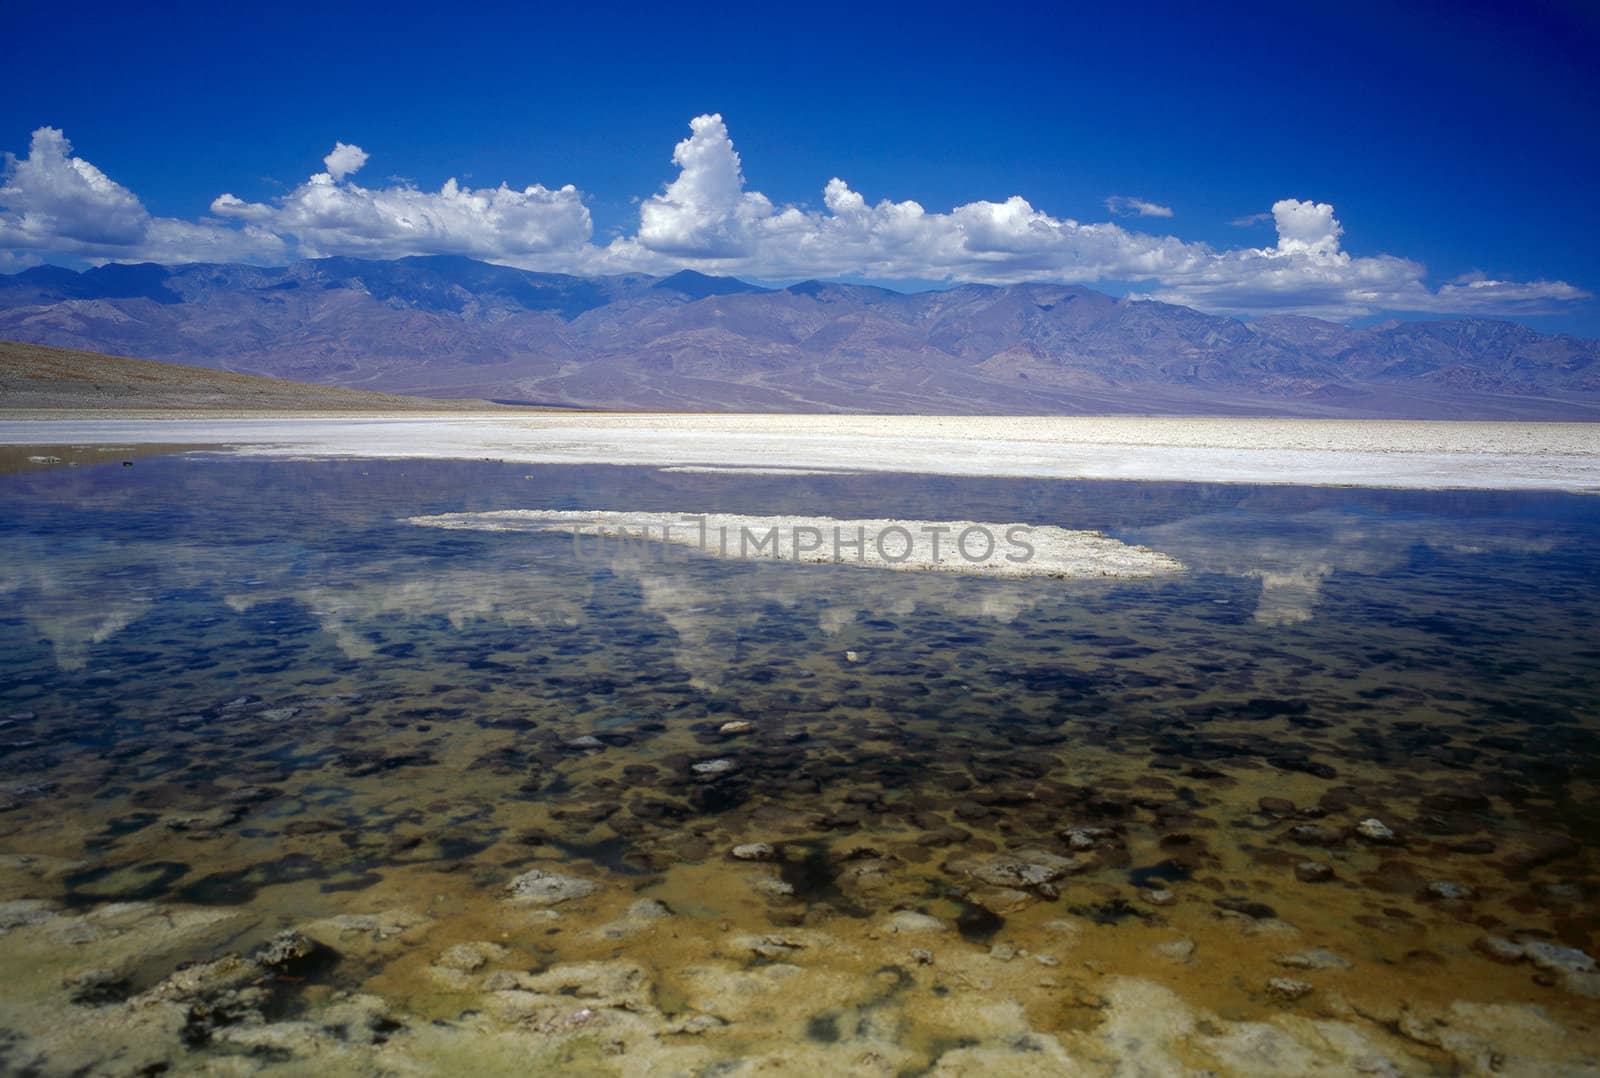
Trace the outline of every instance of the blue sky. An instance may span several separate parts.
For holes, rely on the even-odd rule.
[[[334,252],[379,257],[438,250],[572,272],[668,271],[681,266],[771,280],[818,276],[905,281],[1059,279],[1245,314],[1291,311],[1346,319],[1479,313],[1522,318],[1541,328],[1600,335],[1594,187],[1600,172],[1600,17],[1592,4],[1354,6],[1293,12],[1274,6],[1021,7],[625,7],[330,5],[302,16],[242,15],[180,4],[155,16],[121,4],[79,8],[10,0],[1,9],[8,64],[0,107],[0,148],[17,156],[0,191],[0,270],[46,261],[235,259],[267,263]],[[340,141],[356,151],[323,161]]]

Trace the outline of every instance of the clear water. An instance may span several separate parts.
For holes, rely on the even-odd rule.
[[[691,968],[744,934],[823,931],[849,945],[806,960],[867,987],[922,943],[884,929],[894,911],[921,911],[954,926],[938,946],[981,955],[997,944],[1047,961],[994,963],[1039,1030],[1079,1028],[1093,1017],[1073,979],[1116,970],[1150,978],[1232,1019],[1281,1008],[1261,994],[1276,951],[1259,933],[1284,921],[1355,966],[1316,974],[1320,988],[1371,1001],[1430,998],[1536,1002],[1581,1028],[1591,1007],[1527,965],[1499,965],[1471,949],[1487,931],[1590,949],[1600,928],[1600,701],[1600,501],[1575,496],[863,476],[736,476],[464,462],[267,462],[192,454],[0,475],[0,895],[82,912],[120,901],[241,911],[238,931],[127,973],[126,994],[222,949],[246,950],[283,928],[402,909],[429,922],[379,953],[351,948],[287,992],[292,1007],[312,1010],[356,986],[444,1024],[475,1008],[477,987],[425,974],[451,943],[491,938],[508,948],[489,965],[517,970],[622,956],[649,969],[664,1014],[707,1008]],[[1156,581],[1009,581],[704,559],[576,561],[566,536],[435,531],[403,522],[415,514],[528,507],[1020,521],[1095,529],[1175,555],[1192,571]],[[935,1005],[952,983],[935,967],[847,1004],[895,1008],[894,1039],[922,1066],[960,1038]],[[21,951],[18,932],[0,936],[0,961],[41,971],[0,986],[0,1022],[26,1045],[27,995],[86,964],[82,950]],[[735,1055],[747,1037],[837,1040],[840,1008],[804,984],[785,1005],[722,1043]],[[537,917],[505,903],[506,881],[537,865],[599,882],[599,893]],[[1082,857],[1072,873],[1039,886],[1001,887],[981,867],[1019,849]],[[640,897],[664,901],[672,927],[615,928]],[[1179,937],[1197,942],[1196,961],[1176,963],[1150,949]],[[751,841],[774,844],[777,861],[747,864],[728,851]],[[1373,816],[1397,834],[1377,845],[1350,830]],[[1332,881],[1298,879],[1306,860],[1330,865]],[[733,766],[709,777],[692,767],[715,758]]]

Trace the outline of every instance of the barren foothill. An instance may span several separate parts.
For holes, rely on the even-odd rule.
[[[15,418],[64,418],[85,413],[147,413],[158,417],[170,414],[249,414],[259,412],[325,413],[511,411],[517,410],[480,400],[436,399],[340,388],[118,356],[0,341],[0,416]]]

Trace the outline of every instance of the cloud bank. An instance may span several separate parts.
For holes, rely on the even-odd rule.
[[[826,182],[821,210],[779,205],[746,185],[741,160],[721,115],[696,116],[671,156],[678,174],[641,204],[634,233],[598,244],[583,194],[575,185],[471,188],[450,179],[435,193],[405,183],[367,189],[354,179],[370,158],[360,146],[338,142],[322,161],[325,168],[272,202],[249,202],[228,192],[216,196],[207,215],[190,221],[151,215],[137,195],[79,156],[59,129],[35,130],[26,157],[6,156],[0,195],[0,271],[64,256],[91,261],[237,261],[268,264],[336,254],[380,258],[448,252],[538,270],[586,273],[703,271],[774,280],[850,276],[887,280],[1133,282],[1138,295],[1229,314],[1300,313],[1343,319],[1382,311],[1503,314],[1541,313],[1590,295],[1563,281],[1504,281],[1476,275],[1433,288],[1421,263],[1391,255],[1355,256],[1342,248],[1343,228],[1330,204],[1287,197],[1247,222],[1271,219],[1277,234],[1273,246],[1225,249],[1105,223],[1052,216],[1017,194],[1002,202],[974,201],[933,213],[914,201],[870,201],[838,176]],[[1142,198],[1108,197],[1107,210],[1120,217],[1171,218],[1171,208]]]
[[[324,159],[326,172],[316,173],[273,204],[247,202],[227,192],[217,197],[209,207],[214,215],[250,223],[287,239],[301,258],[341,255],[380,258],[449,253],[533,267],[544,256],[560,257],[588,246],[593,225],[579,190],[570,184],[555,190],[536,184],[517,191],[502,183],[498,188],[473,190],[450,178],[438,192],[425,192],[408,185],[369,190],[348,178],[365,166],[369,155],[360,147],[339,142]]]
[[[67,255],[91,261],[147,261],[170,262],[219,261],[281,262],[292,253],[286,240],[252,222],[237,228],[208,218],[193,222],[150,215],[138,197],[83,158],[71,156],[72,148],[62,131],[44,126],[33,133],[28,156],[21,159],[7,153],[0,190],[0,251],[17,264],[44,255]]]

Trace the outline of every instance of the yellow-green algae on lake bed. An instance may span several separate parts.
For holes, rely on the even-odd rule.
[[[1593,517],[1580,499],[1170,490],[951,487],[948,481],[751,479],[591,470],[522,480],[523,471],[463,465],[241,465],[165,460],[113,474],[13,478],[4,589],[0,810],[0,1060],[6,1070],[248,1072],[943,1073],[1579,1073],[1595,1064],[1595,850],[1584,827],[1595,802]],[[1138,581],[1006,581],[840,567],[618,558],[574,569],[569,538],[420,530],[405,516],[526,506],[533,490],[546,504],[698,506],[744,514],[798,503],[840,519],[959,505],[968,520],[1036,519],[1109,531],[1189,564],[1191,572]],[[287,506],[271,520],[247,510],[264,496]]]

